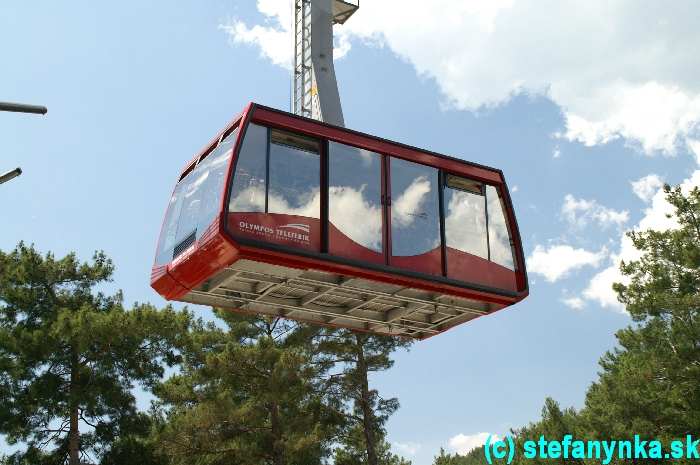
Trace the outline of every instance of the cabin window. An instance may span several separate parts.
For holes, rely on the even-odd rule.
[[[490,256],[491,261],[514,271],[514,248],[508,228],[505,213],[505,209],[503,201],[497,190],[494,186],[487,186],[486,191],[489,219],[489,226],[488,230],[489,234]]]
[[[236,165],[229,202],[228,228],[236,236],[289,247],[320,251],[320,206],[321,202],[320,175],[320,145],[317,140],[288,132],[250,124],[246,132]]]
[[[317,141],[286,132],[275,130],[271,130],[269,166],[268,213],[296,216],[320,219],[320,168],[319,145]]]
[[[236,162],[236,172],[233,180],[229,205],[229,212],[265,212],[266,200],[266,159],[268,135],[267,128],[253,124],[249,124]]]
[[[438,275],[442,275],[438,170],[434,168],[396,158],[390,158],[391,224],[391,255],[390,264],[401,268]]]
[[[474,181],[448,174],[446,178],[446,184],[444,192],[445,226],[446,245],[449,249],[474,255],[488,260],[488,237],[486,219],[486,199],[483,184]]]
[[[383,245],[383,208],[381,200],[382,184],[382,156],[376,153],[335,142],[329,142],[329,186],[328,190],[329,212],[329,252],[334,255],[360,260],[384,264]]]
[[[458,176],[447,174],[445,178],[444,193],[446,254],[447,276],[457,280],[509,289],[514,287],[513,275],[505,269],[514,270],[513,249],[505,215],[505,207],[496,187]],[[499,270],[489,264],[494,263],[504,267]]]
[[[211,225],[219,211],[224,183],[232,153],[232,148],[238,133],[237,129],[230,134],[211,152],[198,163],[177,185],[171,197],[162,230],[156,260],[157,264],[166,264],[202,236],[203,232]]]

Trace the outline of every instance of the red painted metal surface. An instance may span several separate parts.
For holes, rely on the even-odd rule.
[[[177,300],[239,259],[244,259],[301,269],[315,269],[489,302],[500,308],[517,303],[529,294],[520,237],[510,197],[501,171],[422,150],[260,106],[251,103],[186,165],[179,179],[187,173],[236,127],[240,128],[221,197],[220,213],[199,239],[168,264],[152,267],[151,286],[166,299]],[[504,200],[506,217],[515,248],[516,272],[488,261],[447,247],[447,277],[456,280],[430,279],[430,274],[442,275],[442,263],[439,248],[419,256],[409,257],[389,257],[389,267],[381,267],[391,246],[389,215],[384,211],[384,253],[374,252],[353,241],[329,223],[329,256],[318,253],[322,247],[322,222],[304,217],[249,213],[228,214],[228,190],[245,130],[249,122],[332,140],[389,156],[393,156],[439,168],[447,172],[475,179],[495,186]],[[228,221],[228,228],[239,236],[285,247],[291,246],[315,255],[296,254],[292,249],[282,250],[240,243],[225,229]],[[424,272],[425,276],[396,272],[391,266]],[[267,231],[249,227],[243,223],[262,225]],[[349,259],[345,261],[333,261],[330,254]],[[277,235],[279,229],[289,231],[288,235]],[[388,176],[382,176],[382,182],[388,181]],[[362,266],[362,262],[376,266]],[[308,234],[302,231],[308,225]]]
[[[447,276],[456,280],[495,287],[506,290],[517,292],[516,274],[512,270],[477,256],[449,247],[447,247]]]
[[[373,264],[381,265],[385,264],[385,254],[375,251],[356,242],[342,232],[334,225],[330,222],[329,227],[329,246],[328,253],[331,255]]]
[[[442,275],[442,261],[441,246],[419,255],[407,256],[398,256],[392,255],[390,258],[390,265],[400,268],[428,274],[438,276]]]

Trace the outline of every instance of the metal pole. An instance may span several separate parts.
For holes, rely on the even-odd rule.
[[[0,111],[23,113],[27,113],[45,115],[48,111],[45,106],[32,105],[6,102],[0,102]],[[19,167],[0,176],[0,185],[5,183],[21,175],[23,170]]]
[[[0,102],[0,111],[26,113],[39,114],[43,115],[47,113],[47,108],[44,106],[31,105],[15,103],[5,102]]]
[[[21,175],[23,171],[19,167],[15,169],[8,172],[4,174],[0,175],[0,184],[3,184]]]
[[[294,0],[294,60],[292,108],[294,113],[343,127],[344,121],[333,61],[333,24],[343,24],[359,7],[359,2],[353,3],[348,0]]]

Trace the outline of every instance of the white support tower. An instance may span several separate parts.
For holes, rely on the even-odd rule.
[[[343,24],[359,7],[359,0],[352,3],[341,0],[294,0],[294,61],[292,103],[292,111],[297,114],[344,127],[344,121],[333,63],[333,24]]]

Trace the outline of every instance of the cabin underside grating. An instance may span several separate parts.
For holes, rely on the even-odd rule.
[[[190,292],[182,300],[191,303],[226,308],[236,311],[282,317],[318,324],[335,326],[390,335],[400,335],[418,338],[425,338],[497,309],[488,303],[359,278],[313,270],[302,270],[246,260],[240,260]]]

